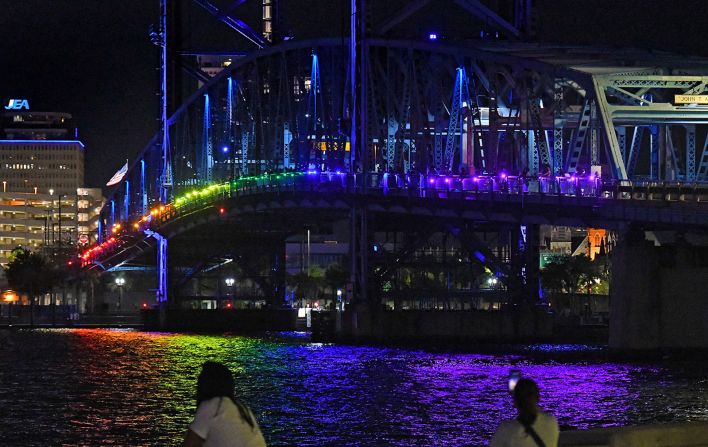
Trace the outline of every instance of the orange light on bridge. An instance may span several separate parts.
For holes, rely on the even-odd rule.
[[[140,224],[138,223],[134,223],[133,227],[137,230],[138,229],[140,228]]]

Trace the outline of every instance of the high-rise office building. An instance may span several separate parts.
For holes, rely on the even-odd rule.
[[[95,242],[98,222],[98,215],[103,199],[100,188],[84,188],[84,146],[78,139],[70,113],[38,112],[27,110],[4,110],[0,119],[0,264],[7,264],[10,252],[18,246],[33,249],[45,246],[87,244]]]

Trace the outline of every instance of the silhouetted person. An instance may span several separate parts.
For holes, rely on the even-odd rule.
[[[532,379],[521,378],[517,383],[513,392],[514,403],[518,410],[518,415],[516,419],[504,421],[497,429],[489,447],[558,447],[559,430],[556,418],[550,414],[540,411],[538,407],[539,397],[539,388]]]
[[[252,411],[234,396],[234,380],[232,374],[224,364],[208,361],[203,364],[197,383],[197,409],[194,420],[190,425],[182,447],[265,447],[265,441]]]

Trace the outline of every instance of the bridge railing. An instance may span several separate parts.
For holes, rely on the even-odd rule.
[[[497,176],[486,175],[466,176],[381,173],[346,173],[338,171],[308,171],[302,172],[279,173],[240,178],[228,183],[207,186],[185,194],[166,207],[166,211],[157,213],[157,221],[164,222],[179,214],[212,205],[219,200],[267,192],[297,191],[302,192],[339,192],[351,194],[405,195],[410,197],[431,198],[447,198],[452,192],[457,198],[476,199],[499,196],[562,196],[599,199],[708,201],[708,188],[697,185],[648,183],[624,185],[616,182],[606,182],[594,175],[581,177],[577,175],[528,177],[502,174]]]
[[[549,176],[531,177],[500,174],[496,176],[486,175],[464,176],[384,173],[356,173],[309,171],[267,174],[256,176],[238,178],[230,182],[205,186],[184,193],[168,204],[159,205],[136,221],[119,223],[112,230],[112,237],[105,239],[103,243],[87,249],[81,256],[83,265],[117,250],[149,228],[155,229],[174,218],[211,206],[219,207],[220,212],[227,212],[218,204],[229,199],[257,194],[287,192],[329,192],[334,193],[402,196],[422,198],[478,200],[496,200],[501,197],[542,200],[546,197],[572,197],[584,200],[620,200],[708,202],[708,185],[652,182],[626,184],[602,180],[595,176]]]

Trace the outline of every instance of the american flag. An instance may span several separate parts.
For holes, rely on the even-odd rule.
[[[107,183],[106,186],[111,186],[116,184],[120,182],[124,177],[127,173],[128,169],[128,163],[126,160],[126,162],[113,176]]]

